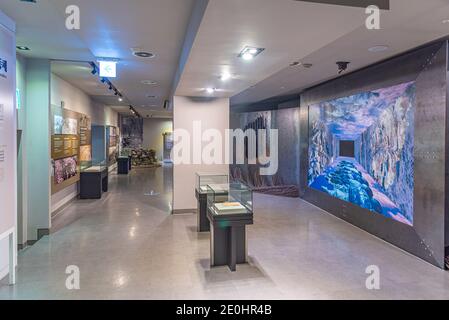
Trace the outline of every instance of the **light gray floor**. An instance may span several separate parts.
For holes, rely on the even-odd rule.
[[[411,256],[301,200],[255,194],[255,224],[248,227],[248,235],[250,264],[237,266],[237,272],[232,273],[225,267],[209,268],[209,233],[196,233],[196,218],[194,214],[170,215],[171,187],[171,169],[134,169],[130,176],[111,176],[110,191],[99,201],[75,201],[55,221],[57,231],[19,254],[18,283],[13,287],[1,285],[0,298],[51,299],[389,299],[426,298],[449,299],[449,273]],[[81,290],[68,291],[65,286],[66,277],[65,270],[68,265],[76,265],[80,268]],[[380,269],[381,289],[372,291],[365,289],[366,271],[368,265],[377,265]],[[151,190],[159,192],[157,196],[146,196]],[[186,192],[193,192],[193,186],[186,186]],[[61,226],[70,221],[69,226]]]

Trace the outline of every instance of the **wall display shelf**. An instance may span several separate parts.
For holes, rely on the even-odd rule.
[[[227,191],[225,191],[228,187],[229,178],[227,174],[213,173],[196,173],[196,183],[195,194],[197,201],[197,228],[198,232],[210,231],[210,225],[207,216],[207,193],[209,184],[217,186],[214,188],[218,189],[218,186],[221,185],[223,192],[223,196],[227,196]]]
[[[207,187],[207,214],[210,224],[211,235],[210,239],[211,261],[211,266],[218,266],[227,265],[231,271],[236,271],[236,264],[247,263],[247,252],[246,225],[253,224],[253,197],[251,189],[243,183],[232,183],[224,187],[223,184],[209,184]],[[225,196],[224,189],[227,192]]]
[[[102,193],[108,191],[108,168],[105,162],[95,163],[90,162],[86,162],[81,164],[80,191],[80,199],[99,199],[102,197]]]

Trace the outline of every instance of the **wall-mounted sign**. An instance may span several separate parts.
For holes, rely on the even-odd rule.
[[[113,78],[117,77],[116,76],[116,61],[99,61],[100,77]]]

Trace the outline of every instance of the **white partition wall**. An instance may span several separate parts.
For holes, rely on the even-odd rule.
[[[208,98],[196,98],[179,96],[175,96],[173,106],[173,128],[175,133],[180,130],[183,130],[190,135],[190,146],[189,163],[178,164],[174,162],[173,177],[173,213],[179,213],[186,212],[195,210],[196,206],[195,191],[195,172],[212,172],[229,173],[229,165],[224,163],[225,149],[224,141],[225,130],[229,128],[229,98],[223,98],[218,99]],[[222,162],[209,164],[203,162],[201,155],[204,147],[210,143],[206,139],[202,140],[202,134],[209,129],[213,129],[218,130],[223,138],[222,143]]]
[[[17,175],[16,165],[17,161],[17,145],[15,94],[15,26],[12,20],[11,20],[0,11],[0,279],[9,273],[10,277],[10,283],[14,283],[15,279],[14,267],[16,262],[16,227],[17,193],[16,191]]]

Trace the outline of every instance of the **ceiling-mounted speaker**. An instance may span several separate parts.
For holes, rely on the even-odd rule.
[[[163,108],[166,110],[168,110],[170,106],[170,101],[169,100],[165,100],[164,103]]]

